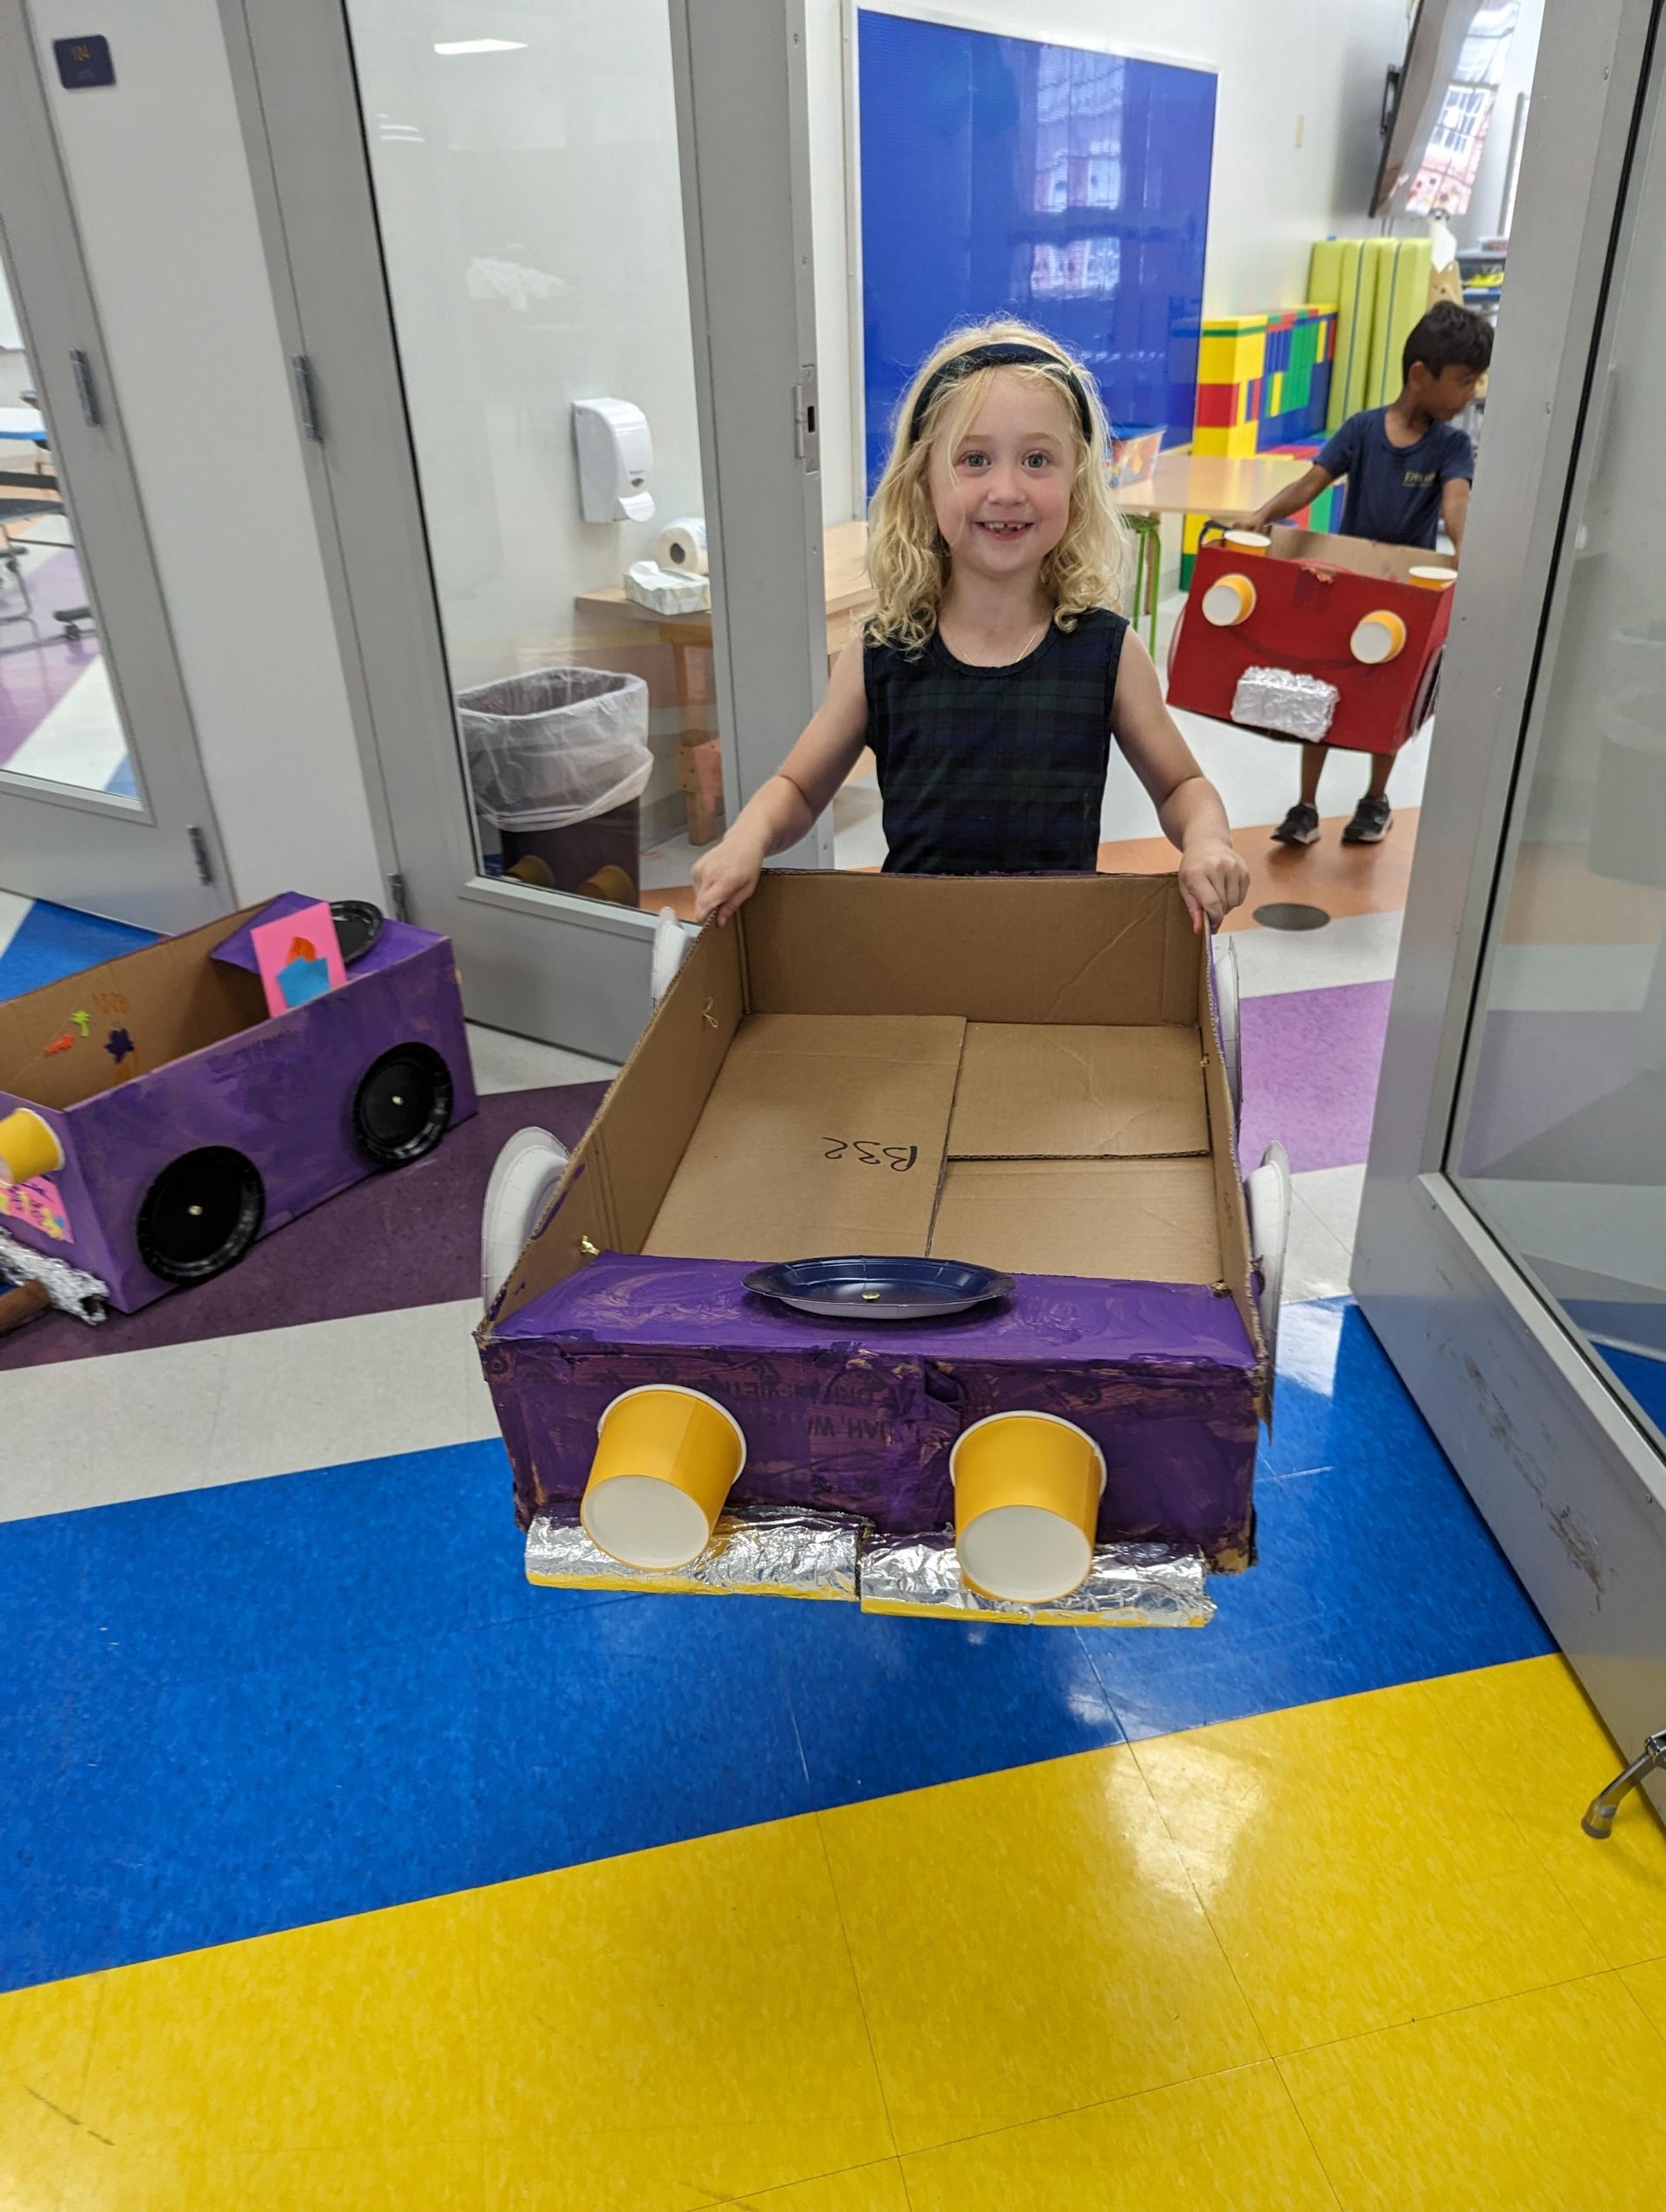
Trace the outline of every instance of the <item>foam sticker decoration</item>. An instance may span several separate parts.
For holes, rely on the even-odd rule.
[[[1204,594],[1200,607],[1206,621],[1217,627],[1234,627],[1246,621],[1254,611],[1257,600],[1255,587],[1249,578],[1236,573],[1223,574]]]
[[[1394,660],[1405,647],[1407,635],[1405,622],[1399,614],[1390,610],[1374,610],[1356,625],[1350,637],[1350,650],[1354,659],[1367,665],[1381,665]]]
[[[0,1120],[0,1185],[26,1183],[38,1176],[57,1171],[64,1163],[64,1153],[55,1129],[40,1116],[26,1107],[17,1108]]]
[[[0,1182],[0,1216],[17,1221],[58,1242],[72,1243],[74,1240],[66,1206],[56,1182],[44,1174],[24,1182]]]
[[[250,940],[271,1015],[279,1016],[303,1005],[344,985],[347,978],[335,923],[328,902],[319,901],[251,929]]]
[[[128,1031],[123,1026],[110,1029],[104,1047],[115,1063],[119,1067],[124,1059],[135,1052],[136,1048]]]

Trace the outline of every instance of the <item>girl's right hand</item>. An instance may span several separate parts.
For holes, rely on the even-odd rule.
[[[714,918],[721,926],[744,904],[757,887],[765,856],[754,840],[738,825],[716,847],[696,861],[692,873],[696,922],[703,923]]]

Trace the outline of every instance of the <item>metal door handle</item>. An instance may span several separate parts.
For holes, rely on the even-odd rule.
[[[80,349],[70,349],[69,359],[84,422],[90,427],[99,427],[102,419],[90,360],[87,352]]]

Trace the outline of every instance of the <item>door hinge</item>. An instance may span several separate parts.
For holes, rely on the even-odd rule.
[[[69,351],[71,368],[84,422],[90,427],[99,427],[102,419],[89,356],[83,349],[72,349]]]
[[[793,389],[797,453],[808,475],[819,473],[819,436],[817,371],[814,363],[802,365],[800,379]]]
[[[314,373],[309,357],[298,353],[292,357],[292,372],[298,416],[305,436],[311,442],[322,443],[323,436]]]
[[[405,879],[402,873],[391,873],[386,878],[391,913],[397,920],[408,923],[410,919],[408,894]]]
[[[205,887],[212,886],[215,879],[209,846],[204,830],[199,825],[188,825],[187,833],[200,884]]]

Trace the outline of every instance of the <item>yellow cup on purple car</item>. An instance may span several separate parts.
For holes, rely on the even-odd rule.
[[[954,1493],[957,1553],[963,1578],[975,1591],[1002,1601],[1034,1605],[1057,1600],[1079,1587],[1090,1571],[1106,1464],[1092,1438],[1060,1417],[1020,1410],[987,1417],[962,1432],[951,1454],[950,1470]]]
[[[685,1566],[704,1550],[746,1457],[744,1436],[732,1414],[700,1392],[679,1385],[653,1384],[626,1391],[610,1404],[601,1417],[595,1454],[580,1508],[581,1525],[597,1548],[626,1566],[651,1570]]]
[[[22,1184],[56,1171],[64,1166],[64,1154],[55,1131],[44,1119],[27,1107],[20,1107],[0,1119],[0,1183]]]

